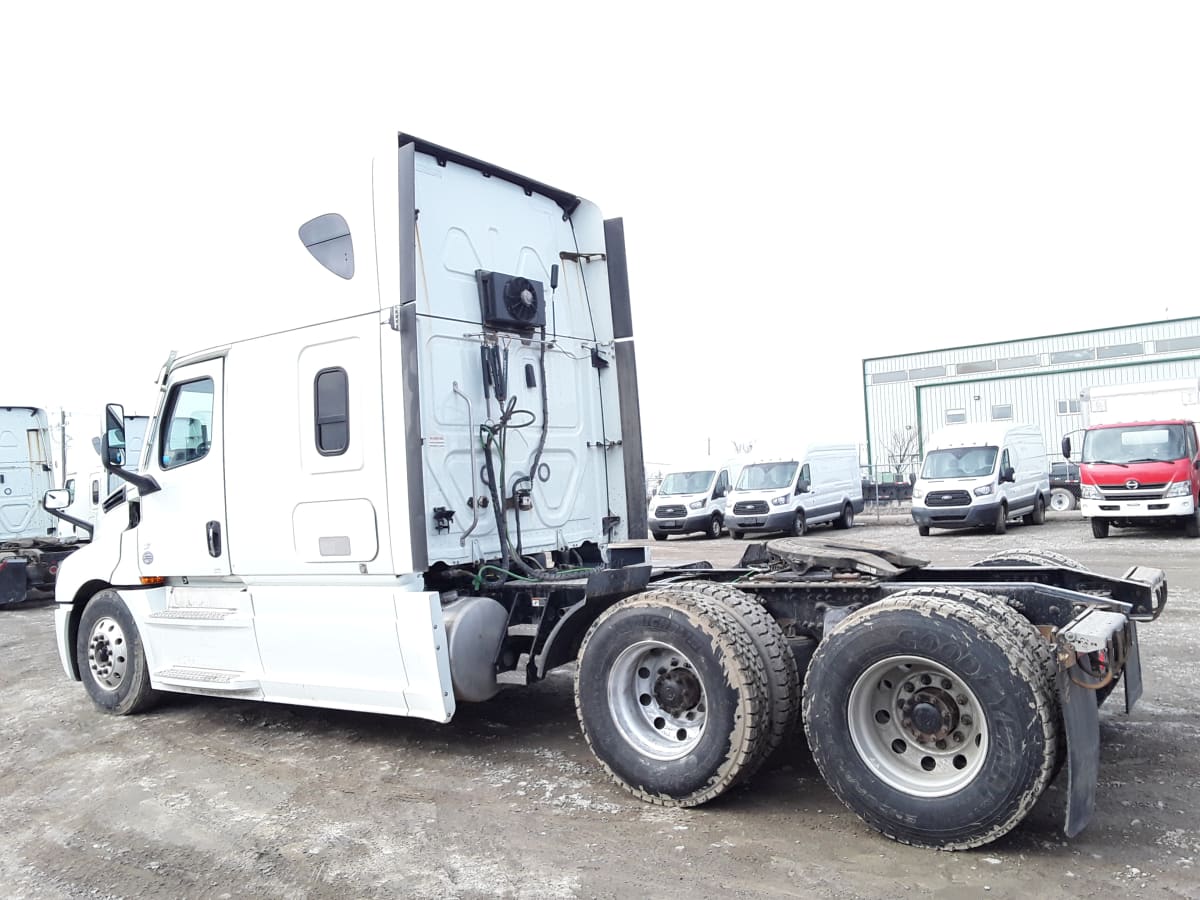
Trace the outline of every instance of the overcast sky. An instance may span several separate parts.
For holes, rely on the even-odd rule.
[[[771,3],[249,3],[8,3],[0,15],[4,139],[0,151],[4,401],[90,413],[110,399],[142,412],[153,396],[152,379],[169,350],[188,351],[271,329],[279,299],[222,294],[191,303],[207,268],[221,265],[237,239],[235,204],[254,195],[256,169],[289,164],[336,131],[385,128],[406,131],[582,195],[625,221],[648,462],[730,453],[734,439],[778,449],[810,440],[863,440],[862,357],[1200,314],[1200,5],[1193,3]]]

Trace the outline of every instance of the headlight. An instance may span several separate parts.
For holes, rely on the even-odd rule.
[[[777,506],[783,506],[788,504],[791,499],[791,494],[785,494],[771,499],[770,504]]]
[[[1081,495],[1082,499],[1100,500],[1104,499],[1103,495],[1094,484],[1080,484]]]
[[[707,501],[704,499],[699,499],[688,504],[689,508],[696,510],[701,509],[705,507]]]
[[[1190,496],[1192,487],[1190,479],[1174,483],[1166,492],[1164,496],[1168,498],[1186,496]]]
[[[994,489],[993,485],[989,484],[987,485],[983,485],[975,488],[973,492],[977,496],[984,496],[992,494]]]
[[[924,495],[924,491],[919,488],[913,488],[912,495],[913,499],[922,499]]]

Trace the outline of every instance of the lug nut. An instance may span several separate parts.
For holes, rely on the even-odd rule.
[[[959,743],[963,742],[964,738],[961,732],[955,732],[952,736],[954,742]]]

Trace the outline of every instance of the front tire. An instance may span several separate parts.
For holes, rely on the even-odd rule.
[[[930,526],[924,525],[918,525],[918,532],[919,536],[924,537],[929,536],[930,532]]]
[[[720,539],[722,532],[722,523],[720,517],[715,514],[711,518],[708,528],[706,531],[706,537],[710,539]]]
[[[736,541],[744,539],[744,532],[738,530],[730,529],[729,533],[731,538]]]
[[[669,536],[665,533],[654,532],[653,534],[655,541],[663,541],[667,540]]]
[[[997,512],[995,521],[992,529],[994,534],[999,535],[1005,534],[1007,530],[1007,525],[1008,511],[1006,505],[1001,504]]]
[[[1093,537],[1097,539],[1103,539],[1109,537],[1110,524],[1108,520],[1104,518],[1094,517],[1090,519]]]
[[[805,514],[803,510],[797,510],[794,517],[790,531],[792,536],[804,536],[807,530],[807,526]]]
[[[804,693],[805,730],[817,764],[831,789],[867,824],[899,842],[941,849],[962,849],[986,844],[1011,830],[1033,807],[1056,763],[1058,730],[1046,677],[1039,663],[1005,623],[966,603],[941,597],[893,596],[852,614],[828,632],[809,666]]]
[[[769,726],[765,673],[760,655],[735,617],[708,598],[651,591],[622,600],[601,615],[587,633],[581,646],[575,681],[576,706],[583,734],[596,757],[619,785],[636,797],[658,805],[688,807],[712,800],[738,781],[760,754]]]
[[[149,708],[158,698],[158,693],[151,688],[148,665],[139,632],[131,614],[118,593],[110,589],[97,593],[87,604],[80,620],[76,648],[76,657],[81,679],[92,701],[102,710],[117,715],[136,714]]]
[[[1185,535],[1190,538],[1196,538],[1200,537],[1200,510],[1197,510],[1194,514],[1185,520]]]
[[[1044,525],[1046,518],[1046,509],[1044,500],[1040,494],[1036,497],[1034,508],[1032,512],[1023,517],[1023,521],[1028,525]]]

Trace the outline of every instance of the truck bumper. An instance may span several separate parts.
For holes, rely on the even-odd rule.
[[[725,520],[726,527],[730,529],[745,532],[763,532],[786,531],[790,530],[795,519],[795,510],[789,509],[781,512],[758,515],[742,516],[727,514]]]
[[[978,527],[994,524],[999,507],[999,503],[982,504],[978,503],[962,507],[919,507],[914,505],[911,509],[912,518],[917,525],[949,529]]]
[[[1118,519],[1143,519],[1193,516],[1196,507],[1191,496],[1130,501],[1082,499],[1080,503],[1080,510],[1083,517],[1088,518],[1096,517]]]
[[[59,603],[55,605],[55,631],[60,661],[68,678],[79,680],[73,664],[74,648],[71,640],[70,631],[71,616],[73,608],[71,604]]]

